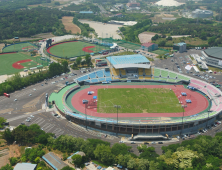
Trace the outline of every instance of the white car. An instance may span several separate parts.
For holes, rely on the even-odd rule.
[[[221,124],[221,121],[216,122],[220,124]]]
[[[32,96],[32,94],[29,94],[29,96]]]
[[[124,143],[124,141],[119,141],[119,143]]]
[[[28,119],[26,119],[26,122],[30,122],[30,120]]]
[[[59,114],[57,117],[58,118],[60,118]]]
[[[131,144],[135,144],[134,140],[133,142],[132,140]]]
[[[43,128],[40,129],[43,130]]]
[[[14,101],[17,101],[17,99],[14,99]]]
[[[34,116],[33,115],[29,116],[33,118]]]
[[[35,87],[33,90],[36,91]]]

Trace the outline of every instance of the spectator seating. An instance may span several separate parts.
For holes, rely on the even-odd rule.
[[[154,76],[157,77],[161,76],[160,75],[160,69],[155,68],[154,72]]]
[[[125,69],[120,69],[121,75],[126,75],[126,73]]]
[[[112,81],[112,78],[111,77],[107,77],[106,80],[107,81]]]
[[[96,78],[96,74],[97,73],[93,72],[89,74],[90,79]]]
[[[177,74],[172,72],[169,72],[169,78],[171,78],[175,79],[177,76]]]
[[[165,70],[161,70],[161,77],[167,78],[168,76],[169,72]]]
[[[143,76],[139,76],[139,79],[144,79],[144,77]]]
[[[145,80],[151,80],[151,77],[144,77]]]
[[[77,80],[79,81],[83,81],[89,79],[88,75],[84,75],[84,76],[78,78]]]
[[[180,75],[179,73],[177,77],[179,78],[177,79],[189,81],[190,79],[188,77]]]
[[[98,80],[102,82],[102,81],[106,81],[106,78],[98,78]]]
[[[151,69],[145,69],[145,74],[147,75],[151,75],[152,73],[151,74]]]
[[[99,77],[104,77],[104,73],[103,70],[98,70],[97,72],[96,70],[96,75]]]
[[[120,74],[118,69],[116,69],[112,68],[112,72],[114,76],[119,76],[119,74]]]
[[[105,77],[111,77],[110,71],[104,71]]]
[[[141,75],[142,77],[143,73],[143,68],[139,68],[138,71],[138,75]]]

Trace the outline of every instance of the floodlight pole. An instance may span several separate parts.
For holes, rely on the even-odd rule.
[[[120,105],[114,105],[114,108],[117,108],[117,125],[116,136],[118,136],[118,108],[122,108],[121,107]]]
[[[89,102],[85,102],[85,112],[86,120],[85,125],[86,123],[86,130],[87,128],[87,117],[86,110],[86,106],[88,103]]]
[[[180,135],[182,135],[183,126],[184,124],[183,125],[184,112],[184,106],[182,106],[183,110],[182,125],[181,131]]]

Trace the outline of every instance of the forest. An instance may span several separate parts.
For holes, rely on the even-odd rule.
[[[0,10],[0,40],[6,39],[10,39],[14,37],[29,37],[36,34],[41,33],[51,32],[56,35],[64,35],[66,32],[64,28],[64,26],[60,20],[63,16],[67,16],[72,15],[71,13],[67,12],[63,12],[57,9],[52,9],[39,7],[29,10],[18,10],[14,11],[8,10]]]
[[[7,0],[4,0],[0,1],[0,8],[1,10],[4,9],[10,10],[9,9],[13,10],[23,8],[27,8],[27,5],[32,5],[46,3],[51,3],[51,0],[15,0],[11,1]]]
[[[131,170],[220,170],[222,154],[222,132],[217,133],[215,137],[200,135],[193,139],[183,141],[181,144],[171,144],[168,146],[162,146],[163,154],[161,155],[156,154],[154,147],[142,144],[136,148],[141,154],[138,156],[134,154],[131,150],[132,147],[122,143],[123,144],[116,143],[110,147],[110,143],[99,139],[89,139],[85,140],[81,138],[77,138],[66,135],[59,136],[57,139],[52,133],[46,133],[40,129],[40,125],[33,124],[28,127],[24,125],[20,125],[12,131],[6,129],[3,134],[3,138],[11,145],[16,139],[16,143],[22,145],[37,145],[39,146],[28,150],[19,158],[10,158],[11,165],[6,166],[10,166],[16,163],[22,161],[28,161],[39,164],[37,166],[43,166],[42,170],[48,170],[42,162],[41,164],[40,158],[44,155],[46,150],[50,151],[55,150],[60,150],[63,154],[63,160],[66,160],[68,156],[78,151],[84,152],[86,156],[84,156],[80,161],[78,166],[90,160],[97,160],[105,165],[110,166],[114,164],[119,164]]]
[[[77,25],[81,30],[81,35],[88,37],[90,32],[91,33],[95,32],[95,30],[89,26],[89,24],[79,22],[78,19],[79,18],[74,17],[73,19],[73,23]]]

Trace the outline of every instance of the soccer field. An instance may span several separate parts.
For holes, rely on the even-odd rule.
[[[4,74],[10,75],[19,72],[23,71],[24,69],[28,69],[28,68],[37,66],[38,63],[42,64],[41,60],[38,58],[29,56],[22,53],[11,53],[9,54],[1,54],[0,57],[0,75],[6,75]],[[15,63],[18,62],[22,60],[26,60],[29,59],[33,61],[21,63],[20,65],[24,66],[24,68],[18,69],[17,69],[12,66],[14,62]]]
[[[10,45],[6,47],[1,51],[5,53],[8,52],[13,52],[17,51],[21,52],[22,50],[22,48],[28,47],[26,49],[36,48],[38,47],[30,43],[20,43],[18,44]]]
[[[119,89],[117,88],[114,88],[110,89],[99,89],[98,91],[98,95],[97,112],[100,113],[117,113],[117,108],[112,107],[115,105],[120,105],[121,107],[118,111],[120,113],[173,113],[182,112],[181,104],[179,104],[179,101],[177,97],[173,91],[169,89],[165,88],[124,88]]]
[[[75,42],[67,42],[56,45],[49,48],[48,48],[47,52],[52,54],[53,55],[61,57],[65,57],[69,58],[79,56],[85,55],[86,54],[100,52],[98,51],[110,49],[109,47],[102,46],[94,44],[87,43],[85,42],[77,41]],[[86,52],[82,49],[90,46],[95,46],[92,48],[87,48],[92,52]]]

